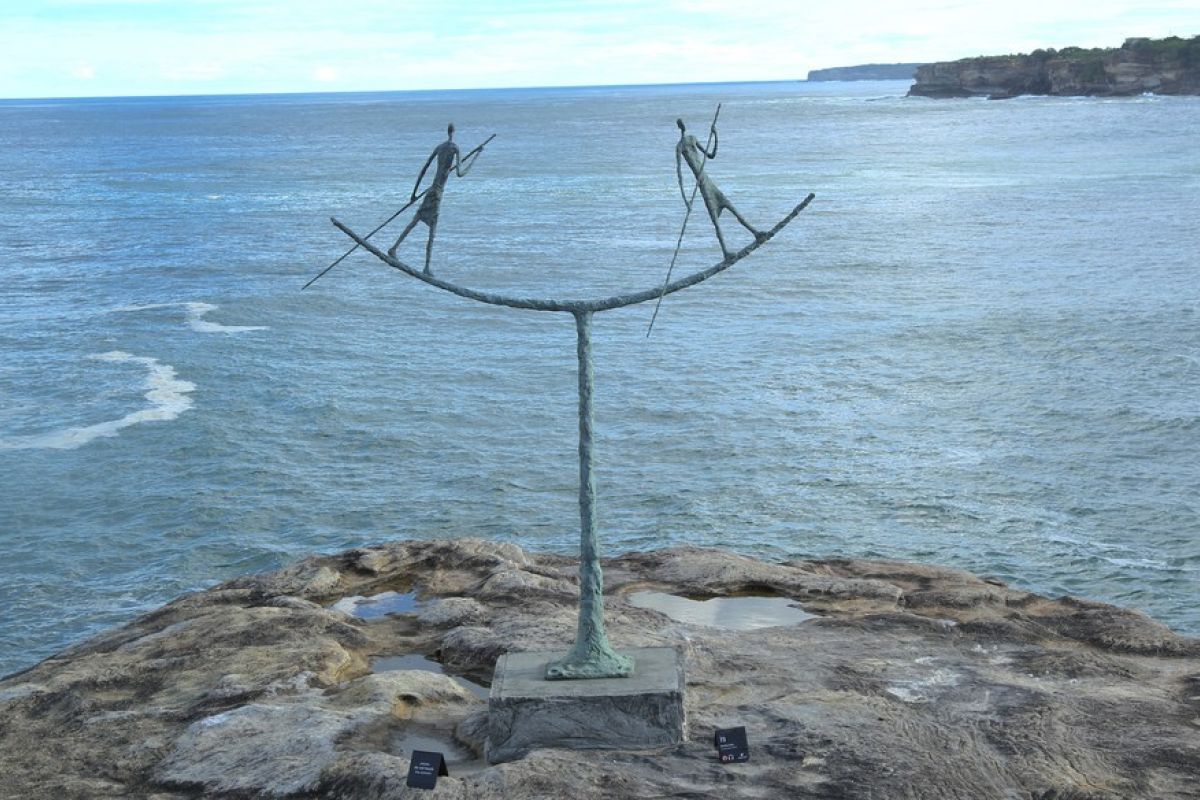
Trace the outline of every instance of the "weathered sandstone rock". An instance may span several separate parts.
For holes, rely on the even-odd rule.
[[[1099,95],[1104,96],[1136,95],[1146,93],[1183,95],[1200,94],[1200,35],[1189,40],[1173,37],[1161,40],[1129,39],[1120,48],[1098,49],[1066,48],[1062,50],[1037,50],[1030,54],[976,57],[924,65],[917,69],[915,83],[909,91],[910,95],[942,98],[981,96],[1000,99],[1029,94],[1071,96]]]
[[[426,670],[370,671],[374,657],[424,653],[452,674],[486,682],[500,653],[565,648],[574,636],[575,563],[561,556],[525,553],[511,544],[459,540],[395,543],[306,560],[273,574],[247,577],[186,597],[0,682],[0,799],[136,798],[497,798],[569,797],[1051,799],[1196,798],[1200,791],[1200,641],[1178,635],[1139,613],[1074,598],[1048,599],[957,570],[890,561],[834,560],[769,564],[728,553],[687,548],[624,555],[606,562],[608,627],[616,647],[676,647],[685,657],[688,739],[678,746],[639,752],[538,749],[511,763],[489,767],[480,757],[488,726],[485,702],[455,678]],[[791,599],[819,616],[794,625],[738,631],[682,623],[623,601],[626,594],[647,589],[698,596],[774,593]],[[430,795],[404,787],[409,751],[439,746],[450,752],[450,776]],[[406,611],[362,618],[330,608],[344,597],[416,592]],[[714,760],[712,730],[736,725],[749,729],[751,762],[727,767]]]

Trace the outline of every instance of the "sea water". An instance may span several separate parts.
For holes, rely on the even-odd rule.
[[[452,120],[463,150],[497,134],[466,178],[449,179],[432,257],[435,274],[468,287],[528,296],[591,297],[661,285],[685,216],[674,156],[677,116],[704,142],[718,102],[719,152],[705,169],[753,225],[771,227],[811,190],[817,200],[771,242],[717,278],[666,299],[649,339],[650,304],[599,315],[594,324],[599,532],[604,553],[678,545],[720,546],[766,558],[846,556],[910,559],[962,567],[1051,595],[1074,594],[1142,609],[1181,632],[1200,633],[1200,278],[1200,98],[935,100],[906,98],[904,82],[744,85],[0,102],[0,673],[15,670],[182,593],[312,554],[402,538],[481,537],[570,554],[578,547],[575,338],[570,316],[483,306],[437,291],[358,252],[305,292],[299,287],[350,245],[330,215],[366,233],[408,201],[417,172]],[[697,203],[674,272],[682,276],[720,259],[710,222]],[[418,225],[400,255],[421,265],[426,229]],[[735,248],[751,239],[728,213],[721,225]],[[410,217],[405,214],[375,239],[387,247]]]

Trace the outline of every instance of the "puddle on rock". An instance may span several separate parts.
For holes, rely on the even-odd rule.
[[[419,654],[407,654],[409,655],[379,657],[372,661],[372,671],[376,673],[401,670],[423,670],[443,675],[447,675],[478,697],[486,701],[490,695],[490,689],[466,678],[456,675],[448,675],[442,664],[427,658]]]
[[[332,609],[363,619],[375,619],[391,614],[412,613],[418,611],[421,604],[417,599],[415,592],[401,593],[394,591],[386,591],[369,597],[359,596],[347,596],[332,605]]]
[[[760,628],[793,625],[816,616],[794,606],[791,599],[780,597],[715,597],[704,600],[695,600],[680,596],[656,591],[638,591],[625,596],[625,601],[637,607],[658,611],[679,622],[733,630],[752,630]]]

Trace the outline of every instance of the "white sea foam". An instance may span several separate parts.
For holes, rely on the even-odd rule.
[[[215,310],[219,307],[212,304],[200,302],[182,302],[178,303],[164,303],[122,307],[115,310],[122,312],[129,312],[168,308],[185,308],[185,322],[192,330],[203,333],[222,333],[231,334],[251,331],[266,330],[269,326],[229,326],[204,320],[203,317],[210,312]]]
[[[204,320],[202,316],[218,308],[214,305],[200,302],[189,302],[183,304],[187,310],[187,324],[195,331],[205,333],[236,333],[261,330],[265,330],[268,326],[228,326]]]
[[[151,357],[137,356],[121,351],[111,351],[91,356],[95,360],[120,363],[131,362],[142,364],[148,372],[145,384],[146,392],[144,396],[150,403],[150,407],[129,413],[118,419],[80,427],[72,427],[41,434],[0,439],[0,450],[35,449],[75,449],[101,437],[116,436],[120,430],[142,422],[165,421],[173,420],[194,404],[188,395],[195,390],[195,384],[177,378],[174,368]]]

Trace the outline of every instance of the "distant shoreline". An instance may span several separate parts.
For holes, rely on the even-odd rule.
[[[1162,39],[1129,38],[1118,48],[1089,48],[1040,49],[1028,54],[985,56],[928,64],[920,67],[908,95],[935,98],[984,97],[1002,99],[1025,95],[1078,96],[1129,96],[1147,93],[1175,95],[1200,95],[1200,35],[1188,39],[1173,37]]]
[[[807,78],[808,82],[880,80],[913,80],[918,68],[924,66],[926,62],[913,62],[911,63],[891,63],[883,64],[877,63],[820,69],[810,71]]]

